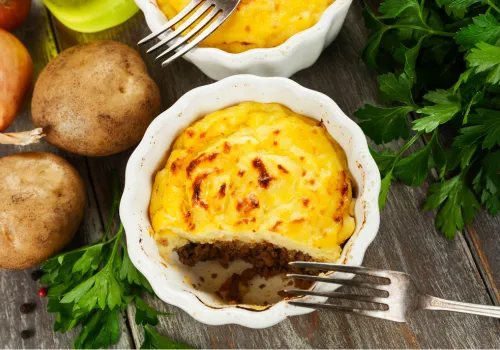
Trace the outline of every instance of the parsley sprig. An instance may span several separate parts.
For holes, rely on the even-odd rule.
[[[73,344],[74,348],[106,348],[118,342],[120,334],[120,314],[131,303],[135,304],[136,310],[135,323],[144,327],[145,340],[141,348],[155,348],[174,349],[191,348],[185,344],[174,342],[156,333],[152,327],[158,325],[158,315],[169,315],[151,308],[141,296],[145,293],[155,295],[149,283],[130,261],[125,242],[123,226],[121,224],[116,234],[109,238],[119,204],[119,185],[117,179],[114,183],[114,197],[108,222],[102,239],[93,244],[61,254],[48,260],[42,267],[44,274],[39,283],[48,285],[48,311],[57,315],[53,330],[65,332],[81,325],[81,330]]]
[[[424,209],[429,210],[437,209],[436,226],[450,239],[474,219],[481,203],[485,206],[491,215],[497,215],[500,210],[500,0],[383,0],[376,14],[366,7],[364,13],[365,21],[372,35],[361,55],[368,67],[379,71],[380,99],[387,107],[366,105],[355,112],[361,127],[376,144],[384,144],[400,139],[408,140],[399,151],[392,151],[387,147],[381,152],[371,150],[383,177],[379,205],[384,207],[392,181],[398,180],[409,186],[421,186],[428,177],[430,169],[436,169],[439,179],[431,185]],[[416,150],[416,142],[423,135],[427,141],[424,147]]]

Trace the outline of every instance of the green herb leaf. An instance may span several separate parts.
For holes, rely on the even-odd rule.
[[[140,297],[136,296],[134,300],[136,308],[135,323],[138,325],[145,325],[149,324],[150,325],[155,326],[159,323],[158,315],[164,315],[169,316],[172,314],[160,312],[156,310],[151,307]]]
[[[52,285],[67,281],[68,277],[72,274],[73,264],[83,255],[85,250],[80,250],[71,253],[73,254],[66,253],[62,254],[62,260],[59,255],[46,261],[41,267],[41,269],[45,274],[41,277],[40,283],[45,284]]]
[[[500,81],[500,47],[495,46],[485,43],[478,43],[475,48],[472,48],[466,58],[467,61],[470,67],[474,67],[476,72],[477,73],[484,72],[488,71],[489,73],[486,79],[486,82],[492,84],[498,84]]]
[[[444,6],[448,14],[452,14],[459,18],[463,18],[467,12],[467,8],[477,3],[482,2],[482,0],[436,0],[436,2],[440,7]]]
[[[458,80],[453,87],[453,93],[456,94],[459,90],[460,86],[466,83],[470,77],[474,72],[474,68],[470,68],[465,71],[466,72],[461,73]]]
[[[377,164],[382,175],[383,174],[384,175],[393,168],[394,163],[397,159],[396,154],[393,153],[389,151],[385,153],[379,153],[370,147],[369,148],[370,152]]]
[[[481,201],[486,207],[489,213],[494,216],[500,212],[500,151],[496,151],[487,154],[482,161],[482,167],[473,181],[475,191],[481,199]]]
[[[463,120],[463,124],[467,124],[468,122],[468,117],[470,113],[472,106],[477,104],[481,102],[484,98],[484,93],[481,91],[477,91],[473,96],[467,105],[466,108]]]
[[[385,204],[392,181],[399,180],[410,186],[417,186],[423,183],[429,175],[429,169],[435,168],[439,174],[440,183],[431,186],[427,207],[438,209],[436,225],[450,238],[454,236],[455,231],[474,218],[479,197],[490,213],[496,214],[500,208],[498,169],[484,163],[498,160],[491,155],[500,152],[500,5],[497,0],[438,0],[434,1],[404,0],[382,0],[377,16],[369,10],[365,10],[365,21],[371,33],[371,38],[362,55],[367,66],[385,73],[378,77],[381,101],[391,106],[378,107],[368,104],[355,112],[361,128],[377,144],[387,143],[401,138],[408,139],[410,135],[407,120],[409,113],[414,112],[418,117],[409,125],[418,133],[396,153],[378,152],[370,150],[379,167],[383,179],[379,202],[381,207]],[[431,143],[416,152],[410,147],[423,133],[434,133]],[[438,140],[438,134],[443,136],[443,144]]]
[[[438,171],[439,169],[439,176],[442,181],[445,178],[446,172],[448,165],[448,160],[446,156],[446,153],[441,143],[440,142],[438,137],[436,137],[434,142],[434,146],[432,150],[432,154],[431,161],[433,162],[433,166],[431,167],[435,167]]]
[[[96,311],[85,320],[85,324],[82,328],[81,332],[79,334],[75,339],[73,343],[73,347],[78,349],[83,348],[91,348],[93,340],[93,333],[102,326],[100,323],[100,318],[104,316],[104,312]]]
[[[119,203],[119,195],[118,180],[115,181],[113,204],[103,238],[98,243],[61,254],[47,261],[41,268],[45,273],[40,282],[49,286],[47,311],[56,314],[56,320],[54,324],[54,331],[66,332],[81,324],[82,328],[73,345],[77,348],[106,348],[117,343],[120,335],[120,310],[129,303],[135,302],[137,307],[136,320],[139,325],[158,324],[158,315],[167,315],[152,308],[138,295],[144,290],[153,295],[152,288],[144,277],[133,265],[129,258],[123,237],[123,226],[121,225],[115,236],[105,241],[111,231]],[[159,337],[158,346],[167,344],[174,346],[179,343],[170,342],[167,338]]]
[[[395,18],[402,14],[405,11],[409,9],[414,9],[418,11],[420,9],[419,4],[417,0],[386,0],[379,6],[379,11],[383,16],[380,18]]]
[[[144,336],[144,342],[139,349],[192,349],[192,347],[182,343],[172,341],[160,335],[153,330],[147,325],[143,327],[145,331]]]
[[[376,58],[379,51],[379,48],[382,38],[384,35],[388,28],[384,27],[372,35],[369,40],[361,55],[364,61],[368,68],[375,69],[378,67]]]
[[[472,161],[472,159],[477,149],[477,145],[475,143],[474,145],[470,145],[466,147],[461,149],[459,154],[460,164],[460,169],[462,170],[466,170],[464,169],[468,168]]]
[[[470,224],[475,216],[475,212],[480,206],[472,190],[467,185],[465,181],[465,172],[446,181],[432,184],[429,190],[429,195],[424,206],[425,210],[432,210],[440,208],[436,219],[436,225],[438,229],[442,230],[446,238],[451,239],[455,237],[457,230],[462,230],[465,224]]]
[[[395,167],[394,172],[395,177],[404,183],[409,186],[420,186],[425,180],[428,174],[429,164],[432,147],[434,142],[434,137],[424,148],[399,161]]]
[[[455,138],[454,145],[458,147],[464,147],[478,143],[482,145],[483,149],[491,149],[496,145],[500,145],[500,111],[481,109],[476,109],[478,115],[470,115],[468,125],[474,125],[461,128],[460,131],[461,135]]]
[[[381,75],[378,78],[380,89],[384,98],[388,102],[400,102],[404,104],[412,106],[415,105],[413,101],[411,90],[412,82],[405,73],[400,74],[398,78],[392,73]]]
[[[101,256],[102,249],[105,245],[101,243],[102,244],[97,244],[86,249],[84,254],[74,263],[72,270],[73,273],[79,272],[83,274],[87,273],[90,269],[95,270],[99,267]]]
[[[363,10],[362,14],[365,21],[366,27],[373,31],[376,31],[380,29],[385,26],[375,15],[368,7],[364,7]]]
[[[92,348],[108,348],[109,346],[117,343],[119,339],[120,333],[119,312],[119,308],[116,308],[105,314],[106,317],[100,319],[102,326],[98,331],[93,342]]]
[[[47,311],[51,313],[56,313],[56,319],[53,330],[56,331],[66,332],[74,328],[85,317],[85,313],[81,312],[73,312],[73,304],[61,304],[57,298],[49,298],[47,306]]]
[[[381,184],[381,188],[379,198],[379,209],[383,209],[387,200],[387,196],[393,179],[393,171],[391,168],[390,172],[389,170],[383,179],[382,178]]]
[[[367,135],[377,144],[389,142],[400,138],[407,139],[409,136],[409,131],[406,117],[408,113],[414,111],[414,107],[408,106],[401,106],[389,108],[383,108],[371,105],[365,105],[365,107],[357,110],[354,114],[356,117],[360,119],[359,125]]]
[[[412,123],[414,123],[413,129],[419,131],[424,131],[429,133],[435,130],[438,126],[451,120],[455,115],[461,111],[461,104],[459,98],[450,91],[442,90],[438,90],[427,93],[424,97],[427,101],[434,102],[436,105],[424,107],[416,112],[425,115]]]
[[[107,307],[112,310],[117,306],[121,306],[124,302],[122,297],[123,293],[121,285],[117,281],[112,270],[112,265],[109,261],[106,266],[95,275],[80,284],[64,295],[60,302],[64,304],[73,302],[79,308],[90,311],[97,305],[103,310]]]
[[[479,43],[483,42],[494,45],[500,40],[500,22],[492,14],[488,13],[489,14],[482,14],[473,18],[473,24],[463,28],[456,34],[456,42],[462,46],[462,48],[466,49]]]
[[[408,77],[412,85],[416,83],[417,81],[416,67],[416,63],[421,47],[423,41],[428,36],[423,36],[413,48],[408,49],[405,53],[404,71]],[[414,105],[413,97],[411,100]]]
[[[80,333],[74,341],[73,346],[75,348],[93,349],[100,348],[106,348],[118,342],[120,334],[119,314],[119,310],[117,307],[116,309],[109,311],[96,310],[86,321]]]
[[[122,263],[119,276],[121,281],[126,281],[130,284],[134,284],[138,286],[142,287],[150,293],[148,294],[153,294],[152,288],[150,284],[147,280],[135,267],[132,263],[129,256],[126,248],[124,248],[123,262]]]
[[[442,29],[443,25],[438,13],[436,13],[433,9],[425,8],[421,10],[419,6],[415,6],[412,3],[412,6],[407,7],[406,11],[402,12],[395,20],[391,28],[395,29],[398,37],[401,41],[407,42],[420,40],[422,37],[427,36],[430,31]]]
[[[430,102],[432,102],[436,104],[454,104],[460,101],[460,96],[455,93],[451,91],[447,90],[438,89],[438,90],[428,92],[425,96],[424,94],[424,99]]]

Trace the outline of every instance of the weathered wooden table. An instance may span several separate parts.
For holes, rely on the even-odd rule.
[[[326,312],[319,312],[289,319],[269,329],[253,330],[234,325],[214,327],[200,324],[182,311],[155,299],[152,304],[159,309],[172,312],[174,316],[161,318],[159,332],[173,339],[204,348],[437,348],[500,348],[500,320],[451,313],[425,312],[417,313],[408,324],[403,324]],[[413,189],[395,184],[382,215],[382,222],[379,234],[367,252],[364,265],[403,271],[411,273],[426,291],[440,297],[482,304],[500,304],[500,218],[492,218],[482,211],[475,223],[448,243],[434,228],[433,213],[423,213],[422,205],[428,185]],[[377,95],[376,82],[358,59],[358,54],[366,41],[366,33],[361,16],[361,1],[355,1],[347,18],[344,28],[337,39],[323,54],[314,66],[295,75],[291,78],[309,88],[320,91],[333,98],[348,115],[364,103],[375,102]],[[0,346],[7,348],[70,348],[76,331],[64,334],[52,332],[53,316],[45,311],[45,300],[40,300],[37,294],[38,285],[30,277],[31,271],[0,271]],[[124,42],[132,46],[149,32],[141,12],[119,27],[92,35],[76,33],[66,28],[50,15],[39,0],[35,0],[29,19],[15,34],[26,45],[34,60],[36,75],[58,53],[73,45],[95,39],[111,39]],[[47,151],[62,155],[75,166],[84,179],[87,191],[87,202],[84,219],[75,245],[93,241],[100,236],[111,204],[110,173],[112,168],[119,168],[122,176],[131,151],[104,158],[85,158],[60,151],[45,142],[28,147],[0,146],[0,156],[26,151]],[[161,88],[163,108],[167,108],[186,92],[211,81],[194,66],[181,59],[164,70],[141,51],[151,74]],[[118,347],[125,348],[139,347],[142,342],[142,335],[133,323],[134,310],[130,308],[123,316],[122,334]],[[30,108],[28,103],[10,131],[31,130]],[[35,313],[21,316],[19,305],[29,301],[38,303]],[[22,329],[36,329],[34,337],[24,340],[19,336]]]

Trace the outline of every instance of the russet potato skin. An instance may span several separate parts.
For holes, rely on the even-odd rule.
[[[105,156],[121,152],[137,144],[142,138],[151,121],[159,114],[161,106],[160,93],[156,84],[148,75],[146,66],[138,53],[124,44],[113,41],[95,41],[90,43],[76,46],[65,51],[51,61],[40,74],[33,93],[32,110],[33,121],[36,127],[42,127],[47,136],[46,140],[58,147],[80,155],[93,156]]]
[[[63,248],[74,236],[83,217],[85,201],[85,190],[83,182],[76,170],[65,160],[55,155],[47,153],[22,153],[9,156],[0,159],[0,269],[24,269],[41,263]]]

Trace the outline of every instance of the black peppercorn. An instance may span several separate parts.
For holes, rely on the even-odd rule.
[[[26,314],[29,313],[34,310],[35,306],[35,304],[33,303],[25,303],[20,306],[20,311],[22,314]]]
[[[35,281],[39,280],[43,275],[44,274],[43,271],[42,271],[38,269],[38,270],[33,271],[31,274],[31,278]]]
[[[23,339],[27,339],[31,337],[32,337],[34,332],[31,330],[23,330],[20,334],[21,338]]]

